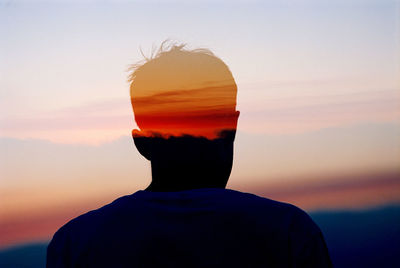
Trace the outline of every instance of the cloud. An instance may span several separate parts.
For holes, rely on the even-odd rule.
[[[329,127],[336,127],[366,123],[399,122],[400,114],[400,98],[398,90],[393,89],[377,90],[334,93],[337,91],[319,92],[296,92],[288,94],[284,92],[254,91],[247,92],[244,98],[238,100],[241,113],[238,127],[240,131],[257,134],[272,134],[276,135],[287,134],[295,134],[310,132]],[[0,117],[0,136],[4,137],[44,139],[61,143],[76,143],[97,144],[113,140],[130,133],[132,128],[137,128],[129,99],[113,99],[108,101],[89,103],[78,106],[53,110],[21,116],[7,116]],[[146,101],[158,103],[158,99],[146,98]],[[246,96],[256,94],[260,94],[256,99],[253,95],[249,100]],[[246,87],[241,90],[246,91]]]
[[[257,101],[245,102],[240,105],[241,109],[240,127],[246,131],[254,133],[285,134],[295,134],[313,131],[329,127],[334,127],[366,123],[393,122],[399,122],[400,114],[400,95],[398,90],[391,90],[372,91],[350,92],[339,94],[331,93],[317,94],[291,95],[284,97],[276,97],[272,96],[260,97]]]

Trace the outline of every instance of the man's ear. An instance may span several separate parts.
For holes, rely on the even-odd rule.
[[[237,125],[240,114],[240,111],[236,111],[235,114],[234,123],[235,129],[231,135],[232,135],[232,143],[235,140]]]
[[[235,128],[237,128],[237,123],[240,115],[240,111],[236,111],[235,114]]]
[[[133,129],[132,132],[132,136],[136,147],[140,154],[146,158],[147,160],[151,161],[151,155],[152,137],[149,137],[145,135],[142,131],[135,129]]]

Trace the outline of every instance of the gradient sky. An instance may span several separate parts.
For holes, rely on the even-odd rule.
[[[128,67],[143,59],[140,48],[146,56],[166,38],[187,43],[189,48],[208,47],[230,67],[238,87],[238,108],[241,112],[235,151],[235,161],[229,187],[253,192],[296,204],[306,209],[368,206],[400,201],[400,145],[400,46],[399,1],[253,1],[249,3],[238,1],[111,1],[0,1],[0,236],[7,234],[7,240],[3,244],[46,238],[69,218],[145,187],[150,182],[150,166],[136,151],[129,135],[135,126],[129,96]],[[37,227],[29,229],[25,226],[35,222]]]

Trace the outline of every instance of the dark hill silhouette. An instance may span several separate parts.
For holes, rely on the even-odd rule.
[[[338,268],[371,267],[391,268],[400,267],[400,246],[400,206],[398,205],[384,207],[367,210],[351,211],[327,211],[315,212],[311,214],[312,217],[320,227],[324,234],[334,266]]]

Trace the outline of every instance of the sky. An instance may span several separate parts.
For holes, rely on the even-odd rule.
[[[0,169],[0,236],[8,235],[1,246],[34,239],[48,239],[53,232],[70,218],[107,203],[120,196],[145,188],[150,181],[150,165],[136,150],[130,136],[132,129],[136,128],[129,97],[128,67],[146,57],[166,39],[186,43],[188,48],[208,48],[227,64],[232,73],[238,87],[237,108],[240,112],[232,175],[228,187],[251,192],[295,204],[306,210],[365,207],[399,201],[400,191],[400,44],[399,1],[250,1],[113,1],[0,1]]]

